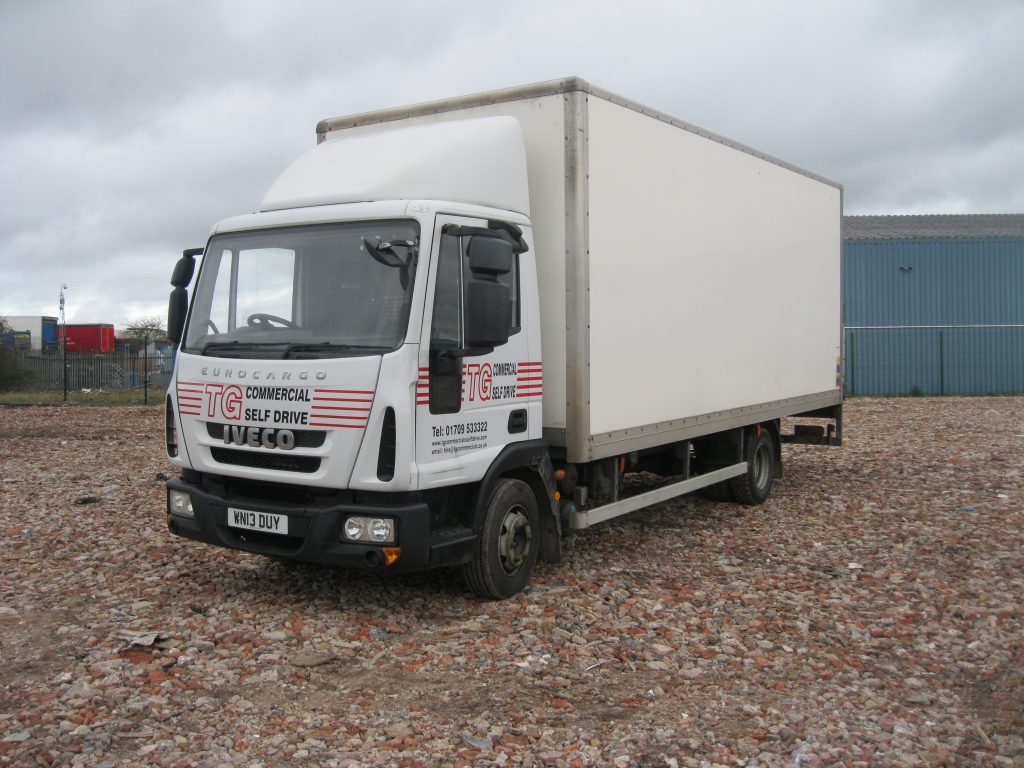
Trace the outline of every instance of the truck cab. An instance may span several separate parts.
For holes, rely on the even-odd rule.
[[[180,328],[181,344],[167,405],[168,451],[183,473],[169,483],[170,528],[175,534],[223,546],[299,560],[401,571],[473,561],[485,520],[477,499],[484,476],[497,465],[530,476],[543,459],[541,403],[543,384],[535,259],[528,212],[434,199],[313,203],[320,199],[282,202],[296,185],[308,191],[325,169],[351,161],[351,147],[345,146],[338,157],[325,157],[336,147],[320,145],[316,162],[292,171],[268,195],[261,212],[219,222],[205,245],[186,323],[182,321],[195,251],[182,256],[172,297],[172,333]],[[539,510],[535,501],[510,519],[496,539],[497,564],[486,592],[500,597],[519,589],[537,553]],[[489,143],[477,154],[523,151],[514,125],[494,120],[472,128]],[[511,146],[495,150],[491,128],[505,135]],[[297,180],[312,168],[315,177]]]

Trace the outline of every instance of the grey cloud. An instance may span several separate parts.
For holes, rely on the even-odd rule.
[[[1024,6],[1014,0],[871,2],[768,0],[764,2],[558,2],[527,0],[514,4],[444,0],[431,3],[277,2],[115,0],[90,2],[0,3],[0,98],[5,106],[0,143],[0,268],[13,278],[0,282],[0,314],[53,312],[60,282],[67,282],[73,320],[116,322],[162,311],[170,265],[182,248],[202,244],[213,220],[255,209],[265,189],[288,162],[313,145],[315,123],[322,118],[575,74],[616,92],[801,165],[844,184],[848,212],[999,212],[1024,210],[1024,89],[1017,74],[1024,69],[1024,50],[1017,38],[1024,25]]]

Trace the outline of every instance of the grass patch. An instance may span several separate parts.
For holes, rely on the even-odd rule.
[[[116,389],[112,390],[68,390],[67,404],[102,406],[145,405],[144,391],[140,389]],[[28,406],[37,405],[61,405],[65,404],[63,390],[18,390],[12,391],[0,392],[0,405]],[[153,388],[148,392],[148,406],[163,406],[166,394],[164,390]]]

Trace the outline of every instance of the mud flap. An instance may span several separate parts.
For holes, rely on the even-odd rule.
[[[552,463],[549,455],[546,451],[537,470],[546,492],[546,501],[538,498],[542,532],[542,543],[539,555],[544,562],[553,563],[560,563],[561,557],[562,529]]]

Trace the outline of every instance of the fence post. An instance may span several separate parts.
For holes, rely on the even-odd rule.
[[[855,363],[855,343],[854,339],[855,335],[853,331],[850,331],[849,344],[849,354],[848,358],[849,368],[849,382],[850,396],[856,396],[855,377],[856,368]]]
[[[67,339],[66,326],[65,324],[62,345],[63,355],[62,353],[63,373],[63,400],[66,404],[68,397],[68,371],[67,348]]]
[[[945,396],[945,382],[944,359],[944,331],[939,329],[939,341],[940,391],[940,396]]]

